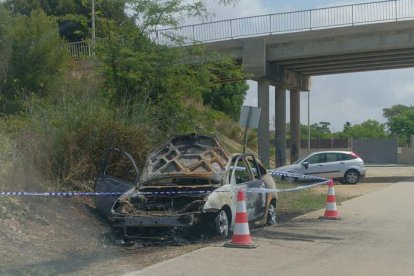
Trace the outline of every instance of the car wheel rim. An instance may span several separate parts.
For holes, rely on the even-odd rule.
[[[351,173],[348,173],[347,177],[347,181],[352,184],[355,183],[356,183],[356,182],[358,178],[357,174],[353,172],[349,172]]]
[[[276,211],[275,204],[273,203],[271,203],[268,210],[267,222],[270,226],[271,225],[276,223]]]
[[[219,214],[218,221],[218,227],[219,233],[222,237],[226,237],[228,235],[228,231],[229,227],[228,224],[228,220],[226,212],[223,210],[221,210]]]

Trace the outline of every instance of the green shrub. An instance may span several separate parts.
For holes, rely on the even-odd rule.
[[[49,84],[55,82],[61,76],[68,65],[68,52],[62,45],[63,41],[59,36],[57,25],[55,21],[52,17],[48,17],[44,12],[38,10],[31,12],[30,16],[15,16],[13,25],[8,28],[7,44],[11,46],[8,52],[9,57],[3,57],[7,62],[7,72],[3,86],[3,90],[1,101],[0,112],[7,113],[18,113],[21,109],[20,103],[32,93],[42,96],[48,95],[51,91],[48,90]]]

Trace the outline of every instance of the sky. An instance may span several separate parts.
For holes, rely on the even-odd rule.
[[[386,121],[382,114],[382,109],[397,104],[414,105],[414,68],[408,69],[389,70],[319,76],[311,78],[310,103],[310,124],[317,123],[324,121],[331,122],[331,132],[343,131],[343,125],[348,121],[354,124],[359,124],[369,119],[385,122]],[[318,0],[239,0],[237,5],[232,5],[225,7],[217,5],[217,1],[208,1],[208,9],[211,14],[204,22],[234,18],[267,14],[274,13],[294,11],[359,3],[373,2],[373,0],[337,1]],[[257,106],[257,83],[253,81],[247,81],[250,87],[243,105]],[[308,121],[308,93],[304,91],[301,95],[301,123],[306,125]],[[274,121],[274,87],[270,89],[270,121]],[[289,123],[289,91],[287,97],[287,120]]]

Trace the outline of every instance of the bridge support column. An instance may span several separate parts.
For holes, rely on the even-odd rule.
[[[258,153],[261,160],[264,166],[269,167],[270,153],[270,143],[269,120],[269,87],[270,85],[268,80],[258,80],[258,107],[261,108],[261,112],[259,121],[258,134]]]
[[[300,130],[300,90],[296,89],[292,89],[290,92],[290,163],[292,163],[298,159],[299,157],[301,147]]]
[[[275,144],[276,150],[275,154],[276,164],[276,168],[281,166],[286,165],[286,89],[282,86],[277,86],[275,90],[275,137]]]

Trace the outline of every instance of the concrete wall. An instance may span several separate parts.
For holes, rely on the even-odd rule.
[[[353,151],[359,155],[366,163],[379,164],[395,164],[398,162],[397,155],[398,143],[397,139],[353,139]]]
[[[414,163],[414,148],[412,147],[403,147],[398,149],[398,164],[402,164],[413,165]]]
[[[389,163],[397,164],[414,165],[414,135],[411,142],[411,147],[400,147],[394,150],[396,141],[391,143],[392,145],[386,150],[392,157]],[[365,160],[367,164],[368,163],[380,163],[378,162],[372,162],[372,158],[377,159],[375,160],[383,159],[384,156],[378,159],[378,148],[372,147],[372,143],[377,140],[365,140],[366,145],[362,145],[371,157],[365,158],[367,157],[361,154],[361,158]],[[343,151],[351,151],[356,150],[349,147],[337,148],[328,147],[326,148],[311,148],[310,150],[311,152],[322,151],[338,150]],[[308,149],[302,146],[299,156],[302,156],[308,154]],[[287,164],[290,164],[290,159],[289,150],[286,150],[286,156]],[[382,143],[381,150],[381,155],[388,154],[383,152],[386,145]],[[367,143],[369,147],[366,146]],[[397,152],[395,155],[395,150]]]

